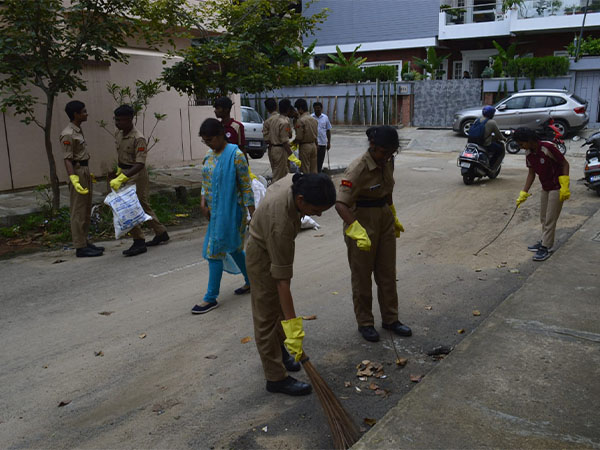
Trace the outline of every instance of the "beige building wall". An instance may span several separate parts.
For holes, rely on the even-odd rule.
[[[128,64],[115,63],[108,65],[87,65],[83,73],[88,90],[76,93],[73,98],[85,102],[89,115],[88,120],[82,126],[91,156],[90,169],[96,176],[105,176],[117,161],[114,137],[98,126],[99,119],[109,123],[109,128],[114,131],[112,113],[116,105],[106,88],[108,82],[133,88],[136,80],[158,79],[164,67],[162,63],[164,55],[157,52],[135,49],[122,49],[130,56]],[[159,142],[152,148],[146,163],[154,168],[179,166],[200,163],[207,149],[198,135],[199,126],[205,118],[214,117],[213,107],[209,106],[189,106],[189,96],[166,90],[150,101],[144,124],[140,115],[136,127],[148,134],[154,123],[154,112],[167,114],[166,118],[157,125],[153,135],[159,138]],[[0,114],[0,191],[25,188],[47,183],[49,168],[44,143],[43,130],[34,124],[25,125],[9,111],[5,115]],[[61,130],[70,122],[64,111],[65,104],[72,99],[64,95],[58,97],[55,103],[52,127],[52,143],[59,179],[63,182],[67,181],[59,137]],[[236,95],[232,116],[240,120],[240,99]],[[44,105],[38,105],[38,119],[44,121]]]

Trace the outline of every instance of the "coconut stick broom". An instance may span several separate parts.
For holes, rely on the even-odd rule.
[[[304,353],[301,360],[302,365],[309,378],[316,393],[323,409],[331,430],[335,450],[345,450],[351,447],[359,438],[359,430],[351,417],[341,404],[333,392],[309,360],[308,356]]]

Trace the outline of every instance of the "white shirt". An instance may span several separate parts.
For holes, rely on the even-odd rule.
[[[327,115],[322,113],[318,118],[313,112],[311,116],[318,120],[318,134],[317,141],[319,146],[327,146],[327,136],[326,131],[332,128],[331,124]]]

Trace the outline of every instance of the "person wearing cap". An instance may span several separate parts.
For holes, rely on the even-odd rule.
[[[89,243],[88,238],[91,217],[92,197],[92,180],[88,165],[90,157],[81,126],[83,122],[87,121],[88,114],[84,103],[76,99],[67,103],[64,109],[71,122],[60,133],[60,141],[64,151],[64,161],[66,170],[71,182],[69,186],[70,198],[70,221],[72,238],[77,257],[93,257],[102,255],[105,248]]]
[[[398,320],[398,297],[396,289],[396,240],[404,229],[397,217],[392,198],[394,183],[394,157],[399,147],[398,133],[395,128],[389,126],[369,127],[367,134],[369,141],[369,149],[349,165],[342,178],[337,197],[336,210],[344,222],[344,234],[351,274],[353,304],[359,332],[368,341],[375,342],[379,341],[379,334],[374,326],[374,318],[372,312],[372,278],[374,274],[383,327],[401,336],[412,336],[412,330]]]

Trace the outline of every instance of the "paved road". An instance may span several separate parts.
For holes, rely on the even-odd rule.
[[[221,307],[204,316],[192,316],[188,310],[201,298],[207,283],[208,266],[201,258],[202,228],[175,233],[171,242],[136,258],[120,256],[128,241],[109,242],[105,256],[97,259],[76,259],[71,252],[40,253],[0,262],[2,289],[0,296],[0,436],[3,447],[15,449],[37,447],[124,448],[322,448],[330,445],[330,436],[316,397],[290,398],[266,393],[259,360],[253,341],[243,344],[242,339],[253,334],[249,298],[231,295],[242,279],[225,275],[222,284]],[[499,179],[464,186],[455,164],[455,154],[405,151],[397,158],[395,204],[407,231],[398,242],[398,286],[401,320],[413,327],[414,337],[394,340],[400,356],[410,359],[405,369],[395,368],[395,354],[388,336],[375,345],[359,337],[352,312],[349,274],[339,218],[331,209],[317,220],[323,228],[300,233],[292,288],[299,315],[318,315],[315,321],[307,321],[305,347],[318,369],[357,421],[380,418],[413,387],[409,375],[424,375],[443,361],[434,361],[423,352],[437,344],[456,345],[537,268],[524,247],[538,238],[538,186],[501,239],[478,258],[472,254],[499,231],[511,212],[526,173],[522,155],[509,157]],[[572,198],[565,206],[559,224],[559,246],[598,208],[598,199],[573,177]],[[376,382],[389,393],[379,397],[355,376],[357,364],[366,359],[382,363],[387,377]],[[572,158],[573,174],[581,172],[582,159]]]

